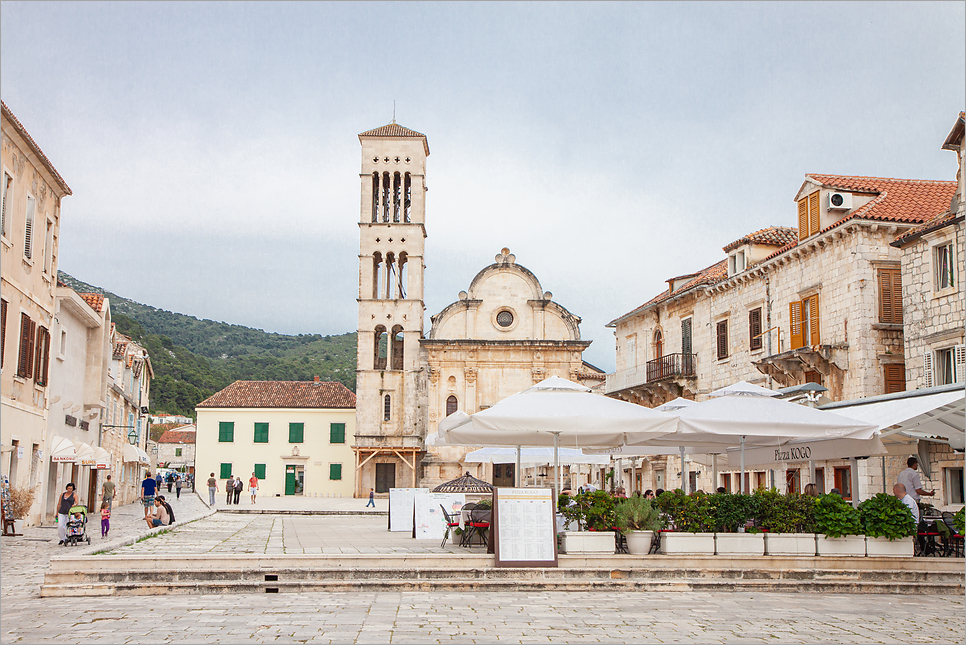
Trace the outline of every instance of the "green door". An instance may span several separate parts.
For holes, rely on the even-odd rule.
[[[296,467],[293,465],[286,465],[285,494],[286,495],[294,495],[296,492]]]

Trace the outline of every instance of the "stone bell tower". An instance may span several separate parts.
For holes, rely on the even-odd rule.
[[[418,460],[422,449],[421,420],[425,412],[426,383],[419,368],[419,342],[423,335],[423,292],[425,229],[425,170],[429,149],[426,135],[393,123],[358,135],[362,147],[358,310],[356,435],[353,447],[356,460],[356,497],[367,495],[370,487],[383,494],[393,487],[414,487],[418,485]]]

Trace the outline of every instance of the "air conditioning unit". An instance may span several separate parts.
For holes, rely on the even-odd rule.
[[[850,210],[852,207],[852,197],[851,193],[832,192],[828,194],[828,210]]]

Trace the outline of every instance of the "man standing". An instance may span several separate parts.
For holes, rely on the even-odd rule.
[[[908,458],[907,463],[908,468],[899,473],[896,483],[903,484],[906,493],[915,501],[919,502],[922,496],[934,496],[936,491],[927,491],[923,489],[919,473],[917,472],[918,464],[917,458],[913,456]]]
[[[250,492],[251,496],[251,503],[254,504],[256,503],[256,495],[258,488],[258,480],[256,475],[253,471],[251,479],[249,481]]]
[[[240,477],[235,479],[234,486],[234,504],[237,505],[239,504],[240,495],[242,491],[244,486],[243,482]]]
[[[154,501],[158,486],[156,480],[151,477],[151,472],[146,472],[145,478],[142,483],[141,490],[141,500],[144,507],[145,519],[147,520],[154,507]]]
[[[893,494],[908,507],[917,525],[919,522],[919,511],[918,506],[911,496],[907,494],[904,484],[898,483],[893,486]]]
[[[111,475],[108,474],[105,481],[102,486],[102,502],[108,502],[108,509],[112,509],[112,503],[115,492],[115,485],[111,480]]]
[[[226,482],[226,503],[230,505],[232,501],[234,493],[234,478],[231,474]]]
[[[163,481],[162,475],[161,474],[159,470],[156,474],[156,488],[157,492],[161,493],[161,488]]]
[[[212,472],[207,482],[208,486],[209,496],[210,499],[209,506],[215,506],[215,495],[217,491],[217,480]]]

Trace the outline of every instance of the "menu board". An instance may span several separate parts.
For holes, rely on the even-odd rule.
[[[446,531],[446,519],[442,511],[443,507],[449,513],[458,517],[461,509],[465,502],[465,493],[430,493],[426,495],[419,495],[414,498],[415,514],[415,539],[432,539],[437,541],[441,540]]]
[[[552,489],[522,488],[496,488],[494,496],[494,506],[492,531],[496,565],[500,567],[557,567],[557,552],[555,518]]]
[[[407,531],[412,533],[414,529],[414,503],[416,495],[424,495],[430,492],[428,488],[391,488],[389,492],[389,530],[395,532]]]

